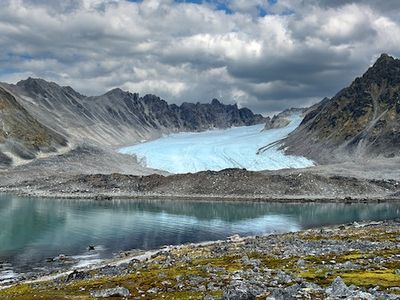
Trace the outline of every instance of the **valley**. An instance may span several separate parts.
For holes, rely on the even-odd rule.
[[[249,126],[236,127],[224,130],[214,130],[197,133],[186,133],[174,134],[152,141],[143,143],[133,146],[119,149],[120,153],[135,155],[140,162],[145,166],[174,173],[192,173],[209,170],[218,171],[229,168],[242,168],[252,171],[273,170],[287,168],[296,168],[312,166],[313,162],[303,157],[286,155],[276,148],[272,148],[268,151],[260,153],[257,151],[266,143],[272,143],[284,138],[298,126],[302,119],[301,115],[289,115],[289,124],[280,128],[263,130],[264,124]]]
[[[144,96],[116,89],[99,96],[85,96],[67,87],[43,80],[30,78],[15,84],[2,83],[0,89],[2,127],[0,139],[0,223],[3,230],[0,236],[0,296],[6,299],[30,299],[33,293],[48,299],[68,297],[87,299],[123,284],[119,292],[147,299],[164,298],[172,295],[186,299],[190,296],[199,299],[240,299],[242,291],[247,298],[301,294],[306,297],[335,297],[336,284],[346,296],[374,295],[396,300],[397,262],[393,255],[398,247],[398,222],[399,214],[400,184],[400,158],[397,151],[398,118],[397,103],[398,81],[389,79],[396,76],[399,60],[383,55],[362,77],[330,99],[326,98],[311,107],[287,109],[271,118],[234,105],[225,105],[216,99],[207,104],[197,103],[170,104],[153,94]],[[174,272],[186,267],[196,271],[180,283]],[[198,291],[193,278],[200,274],[207,286]],[[357,241],[358,237],[365,234],[365,228],[371,228],[370,240]],[[316,245],[328,253],[315,251],[315,257],[306,255]],[[270,256],[271,249],[269,242],[279,246],[281,250]],[[381,259],[378,265],[367,260],[372,254]],[[146,291],[133,284],[138,279]],[[296,284],[288,286],[282,283],[287,279]],[[153,281],[145,283],[141,272]],[[340,239],[326,232],[340,233]],[[158,282],[165,272],[167,280]],[[268,286],[262,284],[263,279],[272,283]],[[32,232],[20,226],[22,221]],[[261,276],[259,281],[250,280],[255,276]],[[379,289],[371,291],[372,282]],[[174,282],[169,288],[164,281]],[[210,277],[217,286],[210,286]],[[329,259],[329,266],[321,262]],[[383,270],[380,265],[391,266]]]

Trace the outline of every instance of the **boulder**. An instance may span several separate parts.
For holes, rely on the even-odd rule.
[[[350,289],[349,289],[340,276],[338,276],[332,283],[328,289],[326,291],[327,294],[334,298],[338,298],[345,297],[349,296],[351,293]]]

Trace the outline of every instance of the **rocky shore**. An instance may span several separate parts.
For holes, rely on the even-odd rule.
[[[244,238],[232,235],[228,240],[199,245],[190,244],[165,248],[145,255],[126,257],[111,261],[95,268],[76,270],[27,282],[23,282],[1,290],[0,299],[89,299],[113,297],[128,299],[298,299],[400,299],[400,220],[381,222],[359,223],[315,229],[292,233]]]

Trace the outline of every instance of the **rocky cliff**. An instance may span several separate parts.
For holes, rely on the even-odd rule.
[[[355,79],[349,87],[343,89],[331,99],[325,99],[308,112],[300,126],[284,142],[284,147],[288,153],[307,156],[320,162],[342,161],[342,160],[375,156],[390,157],[400,155],[400,60],[383,53],[372,67],[368,69],[364,75]]]

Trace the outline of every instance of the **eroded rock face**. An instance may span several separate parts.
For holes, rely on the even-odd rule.
[[[362,77],[356,78],[350,86],[342,90],[331,99],[325,99],[308,112],[299,128],[286,139],[285,144],[289,153],[304,155],[321,162],[343,160],[353,157],[375,156],[379,155],[392,157],[400,154],[400,150],[398,146],[400,142],[400,60],[383,53],[376,62]]]

